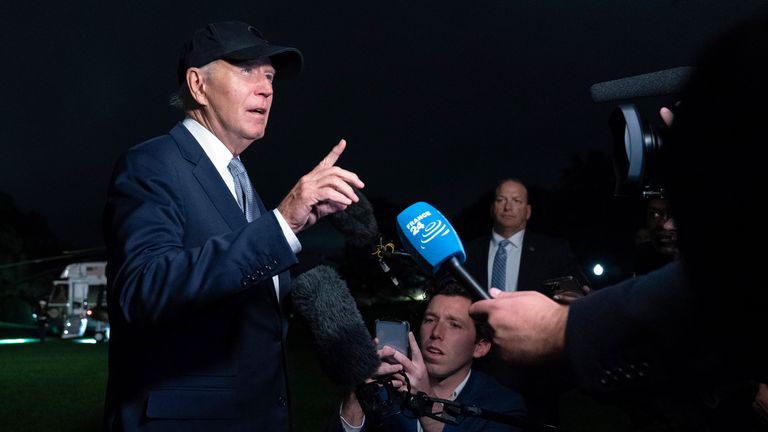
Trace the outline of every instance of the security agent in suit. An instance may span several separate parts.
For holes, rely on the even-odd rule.
[[[520,179],[504,179],[497,185],[490,211],[493,222],[493,229],[491,233],[468,243],[466,268],[478,278],[478,283],[488,288],[502,288],[507,291],[532,290],[544,293],[544,280],[572,275],[580,280],[585,279],[567,241],[535,233],[525,229],[532,212],[527,189]],[[478,361],[477,367],[491,375],[505,385],[522,392],[527,401],[532,419],[541,423],[554,424],[559,422],[558,393],[561,386],[560,378],[556,372],[547,369],[520,367],[513,368],[503,362],[494,348],[489,356]],[[498,259],[504,259],[504,277],[493,280],[493,274],[499,270],[494,268]],[[505,245],[506,257],[502,258],[497,252],[503,241],[510,243]],[[580,297],[582,292],[570,292],[564,295]],[[549,296],[555,293],[545,292]]]
[[[493,222],[493,229],[490,234],[468,242],[466,247],[467,259],[465,266],[477,279],[481,285],[491,289],[493,280],[494,262],[501,242],[507,239],[509,243],[504,246],[506,253],[505,268],[502,286],[493,286],[507,291],[526,290],[543,291],[543,282],[548,279],[565,276],[574,276],[583,279],[583,275],[567,241],[529,231],[526,227],[531,215],[531,206],[529,202],[527,189],[520,179],[505,179],[497,185],[490,211]]]
[[[614,397],[624,394],[657,394],[673,387],[701,391],[734,380],[749,379],[763,383],[768,376],[764,331],[764,310],[768,300],[768,292],[765,288],[765,257],[753,248],[768,243],[761,197],[767,177],[763,159],[752,153],[765,145],[765,107],[751,102],[768,100],[768,10],[764,6],[759,13],[707,46],[682,97],[665,146],[665,177],[671,210],[677,224],[680,260],[653,272],[601,290],[566,307],[533,292],[503,293],[492,289],[493,300],[476,302],[470,309],[473,316],[487,318],[504,358],[513,364],[561,361],[568,365],[579,388]],[[729,212],[712,212],[715,196],[727,202]],[[728,232],[713,243],[712,227],[727,227]],[[732,430],[744,430],[732,424]]]
[[[273,98],[273,79],[294,76],[301,68],[302,58],[299,50],[269,44],[258,30],[242,22],[213,23],[195,32],[182,50],[178,69],[180,96],[187,117],[168,133],[129,149],[117,163],[108,194],[104,223],[109,260],[109,310],[111,322],[108,387],[105,405],[106,430],[167,431],[256,430],[287,431],[290,427],[285,355],[287,271],[296,261],[301,246],[295,234],[315,223],[317,219],[358,201],[353,189],[365,186],[355,174],[334,165],[346,146],[343,140],[310,172],[300,179],[276,209],[268,212],[245,177],[228,168],[251,143],[263,137]]]

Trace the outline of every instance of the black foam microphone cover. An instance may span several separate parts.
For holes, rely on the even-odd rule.
[[[334,213],[328,216],[330,223],[345,236],[346,241],[353,246],[370,248],[377,242],[379,233],[378,225],[374,215],[374,211],[370,202],[361,191],[356,190],[359,201],[347,207],[344,211]]]
[[[380,363],[370,334],[367,329],[345,282],[331,266],[318,266],[294,278],[291,294],[294,310],[307,324],[313,336],[315,348],[319,358],[319,363],[332,381],[338,384],[351,387],[360,384],[374,373]]]
[[[590,88],[591,96],[594,102],[604,102],[650,96],[661,96],[681,93],[692,72],[692,67],[683,66],[639,75],[637,75],[593,84]]]

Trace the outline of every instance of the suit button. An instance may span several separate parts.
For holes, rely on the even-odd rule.
[[[250,281],[246,278],[248,277],[243,277],[241,280],[241,286],[245,288],[249,286],[250,285]]]
[[[281,407],[285,408],[287,405],[287,401],[285,397],[283,396],[279,396],[278,399],[278,405]]]

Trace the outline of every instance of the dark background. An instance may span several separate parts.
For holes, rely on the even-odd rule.
[[[0,7],[3,96],[0,171],[0,212],[6,263],[70,250],[102,247],[100,215],[113,162],[127,147],[167,131],[182,117],[166,103],[176,86],[176,63],[180,46],[193,30],[211,21],[238,19],[256,25],[272,43],[299,47],[305,56],[305,68],[298,80],[278,82],[267,135],[243,155],[255,185],[268,206],[275,207],[298,178],[313,167],[342,136],[350,143],[339,164],[358,173],[367,185],[365,193],[375,204],[384,230],[394,225],[393,214],[412,202],[425,200],[453,219],[465,240],[488,230],[486,197],[498,179],[515,175],[529,183],[534,201],[533,227],[571,239],[584,262],[622,254],[619,238],[631,242],[635,204],[611,198],[610,137],[606,121],[614,104],[591,102],[588,88],[593,83],[692,63],[705,42],[764,3],[757,0],[518,1],[258,2],[221,0],[202,2],[4,2]],[[306,249],[321,243],[312,239],[326,231],[321,227],[303,237]]]

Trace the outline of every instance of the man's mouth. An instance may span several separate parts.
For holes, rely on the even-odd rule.
[[[436,355],[444,355],[444,352],[441,350],[433,346],[429,346],[426,348],[426,352]]]

